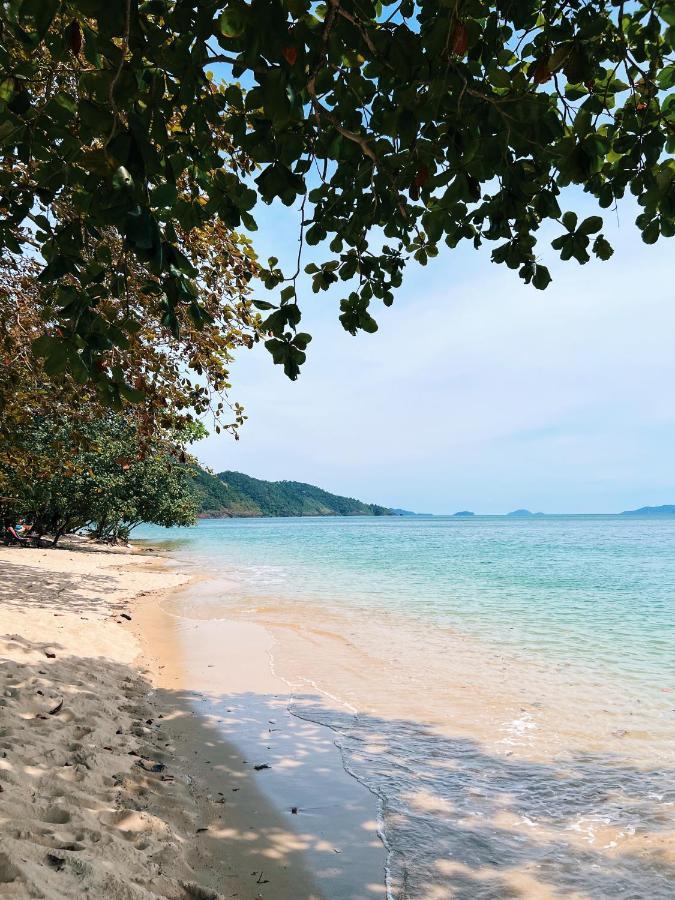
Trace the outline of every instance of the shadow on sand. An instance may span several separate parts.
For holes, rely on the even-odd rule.
[[[156,691],[134,669],[83,656],[26,663],[6,677],[3,716],[6,723],[12,706],[37,689],[83,702],[69,714],[31,720],[30,731],[3,727],[0,814],[11,822],[13,771],[29,772],[36,810],[63,776],[79,771],[78,793],[87,793],[97,753],[123,753],[127,735],[115,736],[116,716],[97,707],[103,664],[109,685],[134,683],[138,709],[127,708],[131,731],[152,755],[191,792],[205,823],[198,848],[187,852],[197,881],[205,860],[228,860],[229,871],[243,873],[251,889],[241,897],[266,896],[269,889],[287,900],[353,900],[385,896],[384,873],[360,875],[357,867],[348,880],[338,858],[352,847],[374,848],[380,842],[372,816],[356,805],[339,825],[344,799],[330,791],[328,773],[338,745],[346,768],[381,805],[387,843],[390,896],[396,900],[491,900],[558,897],[629,900],[670,900],[675,894],[674,834],[675,770],[638,768],[619,754],[570,755],[544,763],[489,753],[476,741],[445,736],[416,721],[343,713],[312,693],[291,698],[295,728],[275,734],[275,719],[289,713],[288,697],[242,693],[215,696],[163,689]],[[36,592],[34,569],[19,560],[0,576],[0,602],[11,607],[32,604],[48,611],[88,612],[96,607],[96,599],[84,600],[78,587],[81,577],[49,572]],[[119,826],[100,811],[142,810],[162,818],[172,781],[156,778],[145,791],[115,791],[115,777],[105,777],[97,800],[70,815],[94,816],[103,835]],[[40,729],[46,743],[66,747],[63,756],[35,759],[28,742]],[[114,577],[89,577],[86,588],[102,598],[115,587]],[[189,848],[194,841],[195,821],[178,817],[172,825]],[[91,858],[91,864],[105,852],[105,842],[61,852]],[[243,759],[240,736],[253,735],[265,754]],[[83,740],[70,735],[88,728],[95,743],[90,758],[81,758]],[[14,636],[10,640],[29,653],[46,649]],[[266,786],[267,769],[276,777],[274,798]],[[142,853],[142,835],[134,835],[133,852]],[[223,880],[216,888],[222,896],[233,896]],[[307,875],[306,859],[312,859],[312,876]],[[149,716],[142,705],[148,701],[154,706]],[[55,868],[44,851],[44,867]],[[52,840],[42,828],[40,842]],[[141,862],[136,884],[145,877]]]
[[[232,869],[250,873],[251,897],[266,896],[263,885],[273,883],[278,896],[296,900],[320,897],[337,900],[385,896],[384,883],[369,878],[356,890],[345,885],[334,855],[349,844],[379,841],[368,818],[348,835],[331,828],[331,817],[340,814],[335,798],[324,792],[324,777],[336,742],[343,752],[347,769],[382,802],[389,848],[390,894],[395,899],[456,898],[463,900],[500,900],[511,897],[662,898],[672,898],[675,873],[672,856],[673,771],[641,771],[618,757],[581,757],[547,765],[486,755],[474,741],[448,739],[414,722],[347,716],[325,707],[316,695],[294,697],[294,714],[326,727],[295,732],[290,743],[278,742],[265,757],[243,761],[240,748],[222,737],[236,738],[239,729],[261,729],[283,712],[280,697],[241,694],[207,698],[184,691],[156,690],[139,678],[136,696],[153,695],[154,715],[162,711],[162,741],[144,749],[166,766],[166,774],[190,781],[195,769],[207,772],[202,786],[192,784],[205,806],[201,855],[228,861]],[[99,660],[71,657],[60,659],[61,673],[45,664],[23,667],[21,685],[39,684],[47,691],[51,675],[60,695],[67,693],[69,677],[78,691],[89,686],[95,699]],[[72,778],[74,750],[57,763],[22,758],[27,749],[7,732],[2,741],[5,758],[0,809],[11,801],[12,766],[32,765],[37,774],[56,785],[63,769]],[[163,782],[157,781],[150,791],[106,797],[118,811],[134,809],[161,816]],[[266,795],[263,765],[293,773],[286,787],[288,804],[272,803]],[[58,717],[39,724],[58,741],[57,731],[96,725],[77,716],[62,722]],[[126,682],[138,676],[128,667],[106,664],[107,675]],[[302,781],[314,800],[295,807],[291,799]],[[614,848],[602,831],[624,832]],[[80,759],[84,781],[79,790],[86,790],[89,762]],[[306,873],[307,854],[313,858],[311,880]],[[100,857],[104,845],[98,844],[91,851]],[[207,703],[208,717],[195,712]],[[44,649],[24,642],[26,651]],[[39,786],[35,784],[35,803],[40,804]],[[218,889],[228,897],[225,883]]]

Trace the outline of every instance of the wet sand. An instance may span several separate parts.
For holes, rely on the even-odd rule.
[[[265,880],[277,886],[281,898],[319,897],[334,900],[373,900],[386,896],[384,880],[385,851],[379,832],[377,799],[345,770],[331,729],[302,719],[288,711],[294,699],[287,684],[271,670],[272,635],[259,624],[238,621],[185,619],[171,612],[171,598],[155,598],[145,602],[137,613],[140,631],[150,652],[146,658],[161,692],[180,690],[183,701],[190,707],[195,727],[209,738],[186,736],[204,765],[210,791],[224,795],[229,821],[239,823],[238,828],[225,828],[224,836],[252,855],[258,853]],[[301,860],[312,875],[311,891],[295,882],[295,861]],[[269,803],[276,812],[270,821]]]
[[[318,606],[308,601],[282,603],[267,597],[239,602],[240,591],[222,575],[193,585],[164,605],[180,624],[180,640],[200,666],[200,648],[212,641],[209,660],[237,621],[245,629],[240,638],[267,647],[275,673],[287,686],[282,705],[311,725],[328,727],[341,751],[345,768],[378,799],[388,848],[387,883],[391,898],[498,900],[505,897],[643,898],[669,900],[675,880],[675,711],[668,689],[602,679],[590,670],[576,669],[560,659],[529,660],[447,629],[421,627],[402,617]],[[245,671],[240,704],[218,727],[238,732],[248,700]]]

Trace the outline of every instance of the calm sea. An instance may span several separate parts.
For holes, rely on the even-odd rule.
[[[139,534],[215,576],[202,601],[206,608],[258,618],[278,634],[277,668],[293,685],[310,685],[338,701],[334,704],[304,702],[298,713],[333,728],[348,770],[380,798],[385,839],[389,848],[388,895],[397,898],[607,897],[668,898],[675,896],[675,758],[675,518],[634,518],[614,516],[551,516],[529,519],[478,516],[471,518],[437,517],[203,520],[195,529],[143,529]]]

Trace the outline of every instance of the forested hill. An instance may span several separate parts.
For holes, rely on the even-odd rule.
[[[392,510],[377,505],[365,503],[355,499],[337,496],[312,485],[290,481],[272,482],[254,478],[238,472],[228,471],[213,475],[199,468],[194,475],[195,487],[200,500],[200,517],[248,517],[271,516],[291,517],[332,515],[343,516],[370,515],[395,515]]]

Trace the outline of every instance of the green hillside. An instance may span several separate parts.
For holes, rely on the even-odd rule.
[[[254,478],[237,472],[228,471],[213,475],[202,469],[197,469],[194,476],[195,488],[200,500],[200,517],[246,517],[269,516],[291,517],[335,515],[340,516],[369,515],[394,515],[393,511],[384,507],[332,494],[312,485],[289,481],[272,482]]]

